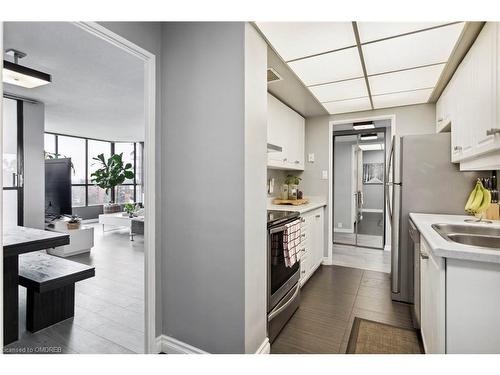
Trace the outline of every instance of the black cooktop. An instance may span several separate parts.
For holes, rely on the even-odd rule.
[[[298,212],[288,211],[282,211],[268,210],[267,213],[267,227],[275,226],[299,217],[299,213]]]

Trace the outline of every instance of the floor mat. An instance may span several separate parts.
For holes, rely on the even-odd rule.
[[[418,331],[414,329],[402,328],[382,323],[355,317],[348,344],[346,354],[423,354],[424,352],[422,343]]]

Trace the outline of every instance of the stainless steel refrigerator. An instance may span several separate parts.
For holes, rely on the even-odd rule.
[[[386,195],[388,212],[391,223],[391,278],[392,300],[413,303],[413,249],[409,240],[409,213],[464,214],[464,206],[470,192],[474,185],[476,178],[484,176],[484,172],[460,172],[458,164],[451,163],[451,149],[450,133],[439,134],[399,136],[393,137],[386,173],[387,188]]]

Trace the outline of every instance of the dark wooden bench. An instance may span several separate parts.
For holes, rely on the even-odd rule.
[[[76,262],[39,252],[28,253],[19,256],[19,284],[27,288],[26,327],[28,331],[35,332],[66,319],[74,317],[75,289],[75,283],[82,280],[95,276],[95,268]]]

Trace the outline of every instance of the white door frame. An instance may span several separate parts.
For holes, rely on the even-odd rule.
[[[329,121],[329,129],[328,133],[329,141],[329,168],[328,173],[329,177],[328,182],[329,187],[328,188],[328,255],[323,264],[332,264],[333,260],[333,176],[333,137],[334,127],[339,125],[350,124],[354,122],[389,120],[391,121],[391,136],[396,134],[396,114],[389,114],[387,115],[372,116],[360,118],[353,118]],[[388,223],[386,223],[387,228]]]
[[[155,187],[155,127],[156,75],[156,56],[95,22],[73,22],[74,25],[140,59],[144,64],[144,117],[145,131],[144,164],[145,217],[144,249],[145,259],[145,353],[156,353],[156,322],[155,317],[156,313],[155,286],[155,251],[156,247],[155,234],[155,206],[156,202]],[[3,309],[0,309],[0,347],[3,348]],[[0,57],[3,61],[3,23],[0,23]],[[0,277],[0,298],[3,303],[3,277]],[[2,80],[0,79],[0,94],[3,99],[3,91]],[[3,257],[0,257],[0,270],[3,270]],[[0,215],[0,235],[2,230],[2,215]],[[0,208],[2,207],[1,196],[0,198]],[[0,102],[0,117],[2,106]],[[0,141],[0,153],[2,147]],[[0,174],[0,184],[2,177]]]
[[[156,353],[156,325],[155,274],[155,251],[156,247],[155,234],[155,207],[156,203],[155,186],[155,112],[156,86],[156,59],[155,55],[102,26],[95,22],[75,22],[74,24],[95,36],[106,41],[111,44],[140,59],[144,64],[144,119],[145,129],[144,162],[145,166],[144,177],[144,189],[145,193],[144,203],[145,207],[144,230],[145,276],[145,349],[145,353]]]

